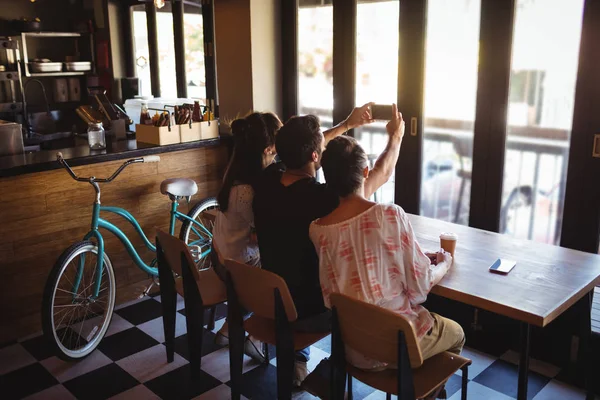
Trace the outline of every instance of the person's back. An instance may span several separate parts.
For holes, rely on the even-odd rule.
[[[254,227],[254,219],[252,210],[252,206],[254,191],[251,185],[247,184],[237,184],[230,187],[228,206],[226,211],[221,211],[217,213],[213,230],[214,235],[213,240],[216,247],[222,260],[227,259],[231,259],[251,265],[255,266],[260,264],[260,258],[258,245],[252,237],[252,231]]]
[[[310,223],[314,220],[327,214],[337,206],[337,197],[326,190],[325,186],[316,182],[314,178],[306,176],[287,185],[281,182],[284,166],[278,164],[268,168],[263,179],[257,189],[254,201],[254,209],[257,235],[260,249],[262,267],[281,276],[287,283],[295,303],[300,319],[325,312],[319,283],[317,255],[308,234]]]
[[[421,304],[425,301],[430,290],[446,273],[452,262],[450,255],[442,251],[436,254],[424,254],[417,241],[408,218],[399,206],[391,204],[378,204],[368,201],[364,196],[364,181],[369,172],[364,151],[352,138],[336,138],[329,146],[323,157],[324,174],[330,186],[340,197],[340,205],[330,214],[312,223],[310,227],[310,236],[317,250],[320,264],[320,279],[326,306],[330,306],[329,299],[330,293],[341,293],[359,300],[382,307],[405,316],[413,323],[425,359],[444,350],[460,352],[464,343],[464,335],[459,324],[427,311]],[[369,369],[385,367],[383,363],[368,359],[349,348],[347,354],[349,362],[360,368]]]

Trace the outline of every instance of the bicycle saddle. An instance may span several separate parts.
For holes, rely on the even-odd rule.
[[[171,178],[165,180],[161,183],[160,190],[162,194],[175,196],[180,197],[188,197],[193,195],[197,193],[198,189],[196,182],[194,180],[185,178]]]

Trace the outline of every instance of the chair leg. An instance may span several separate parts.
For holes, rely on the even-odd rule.
[[[462,368],[462,379],[461,396],[461,400],[467,400],[467,396],[468,376],[468,365]]]
[[[177,293],[175,289],[175,284],[172,272],[165,259],[160,243],[157,238],[156,245],[157,249],[158,271],[161,284],[160,288],[161,298],[161,304],[163,316],[163,327],[164,331],[167,362],[171,363],[174,359],[174,344],[176,317],[176,309]]]
[[[174,359],[174,344],[176,320],[176,292],[169,293],[165,290],[161,295],[161,302],[163,314],[163,324],[167,357],[167,362],[171,363]]]
[[[274,289],[274,302],[276,339],[277,375],[277,391],[279,400],[284,400],[291,399],[293,386],[295,355],[293,340],[293,334],[292,329],[286,314],[279,289]]]
[[[188,347],[190,352],[190,360],[191,376],[194,380],[200,376],[203,338],[204,334],[203,321],[203,313],[202,311],[194,313],[186,309]]]
[[[352,376],[349,374],[347,374],[347,398],[348,400],[352,400],[353,398],[353,393]]]
[[[266,363],[269,363],[270,359],[269,351],[269,347],[268,343],[264,342],[262,344],[262,350],[266,360]]]
[[[227,289],[228,305],[229,343],[230,373],[231,381],[231,400],[240,400],[241,396],[240,388],[242,383],[243,359],[243,351],[245,335],[241,310],[230,273],[227,271],[226,285]]]
[[[207,329],[212,331],[215,327],[216,309],[216,305],[210,309],[210,313]]]
[[[330,388],[331,398],[334,400],[342,400],[345,398],[346,384],[346,378],[350,376],[346,372],[346,361],[344,344],[341,335],[337,313],[337,309],[333,306],[332,313],[331,349],[331,379]]]

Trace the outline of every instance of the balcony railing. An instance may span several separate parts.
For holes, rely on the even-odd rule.
[[[569,145],[569,134],[567,130],[526,126],[509,126],[506,144],[505,171],[500,227],[502,232],[526,239],[558,244],[560,237]],[[421,214],[429,217],[467,224],[470,198],[470,177],[472,153],[473,122],[428,118],[424,122],[423,172]],[[385,123],[376,122],[357,130],[356,136],[373,163],[387,142]],[[394,177],[375,194],[374,199],[381,202],[392,202],[394,198]],[[303,108],[300,113],[319,115],[323,126],[331,126],[331,111],[313,108]]]

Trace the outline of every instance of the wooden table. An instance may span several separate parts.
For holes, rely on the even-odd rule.
[[[421,247],[430,250],[439,249],[439,234],[444,231],[458,234],[458,239],[454,265],[440,283],[433,288],[431,293],[517,320],[521,322],[521,350],[519,368],[518,399],[526,399],[530,333],[531,325],[545,327],[568,309],[578,303],[582,304],[581,311],[582,327],[580,345],[589,346],[591,335],[591,306],[594,287],[600,283],[600,256],[564,248],[513,238],[509,236],[413,215],[409,217]],[[490,273],[488,269],[498,257],[517,261],[515,268],[507,275]],[[594,399],[591,387],[591,362],[585,362],[587,398]],[[590,361],[589,352],[584,348],[582,353]]]

